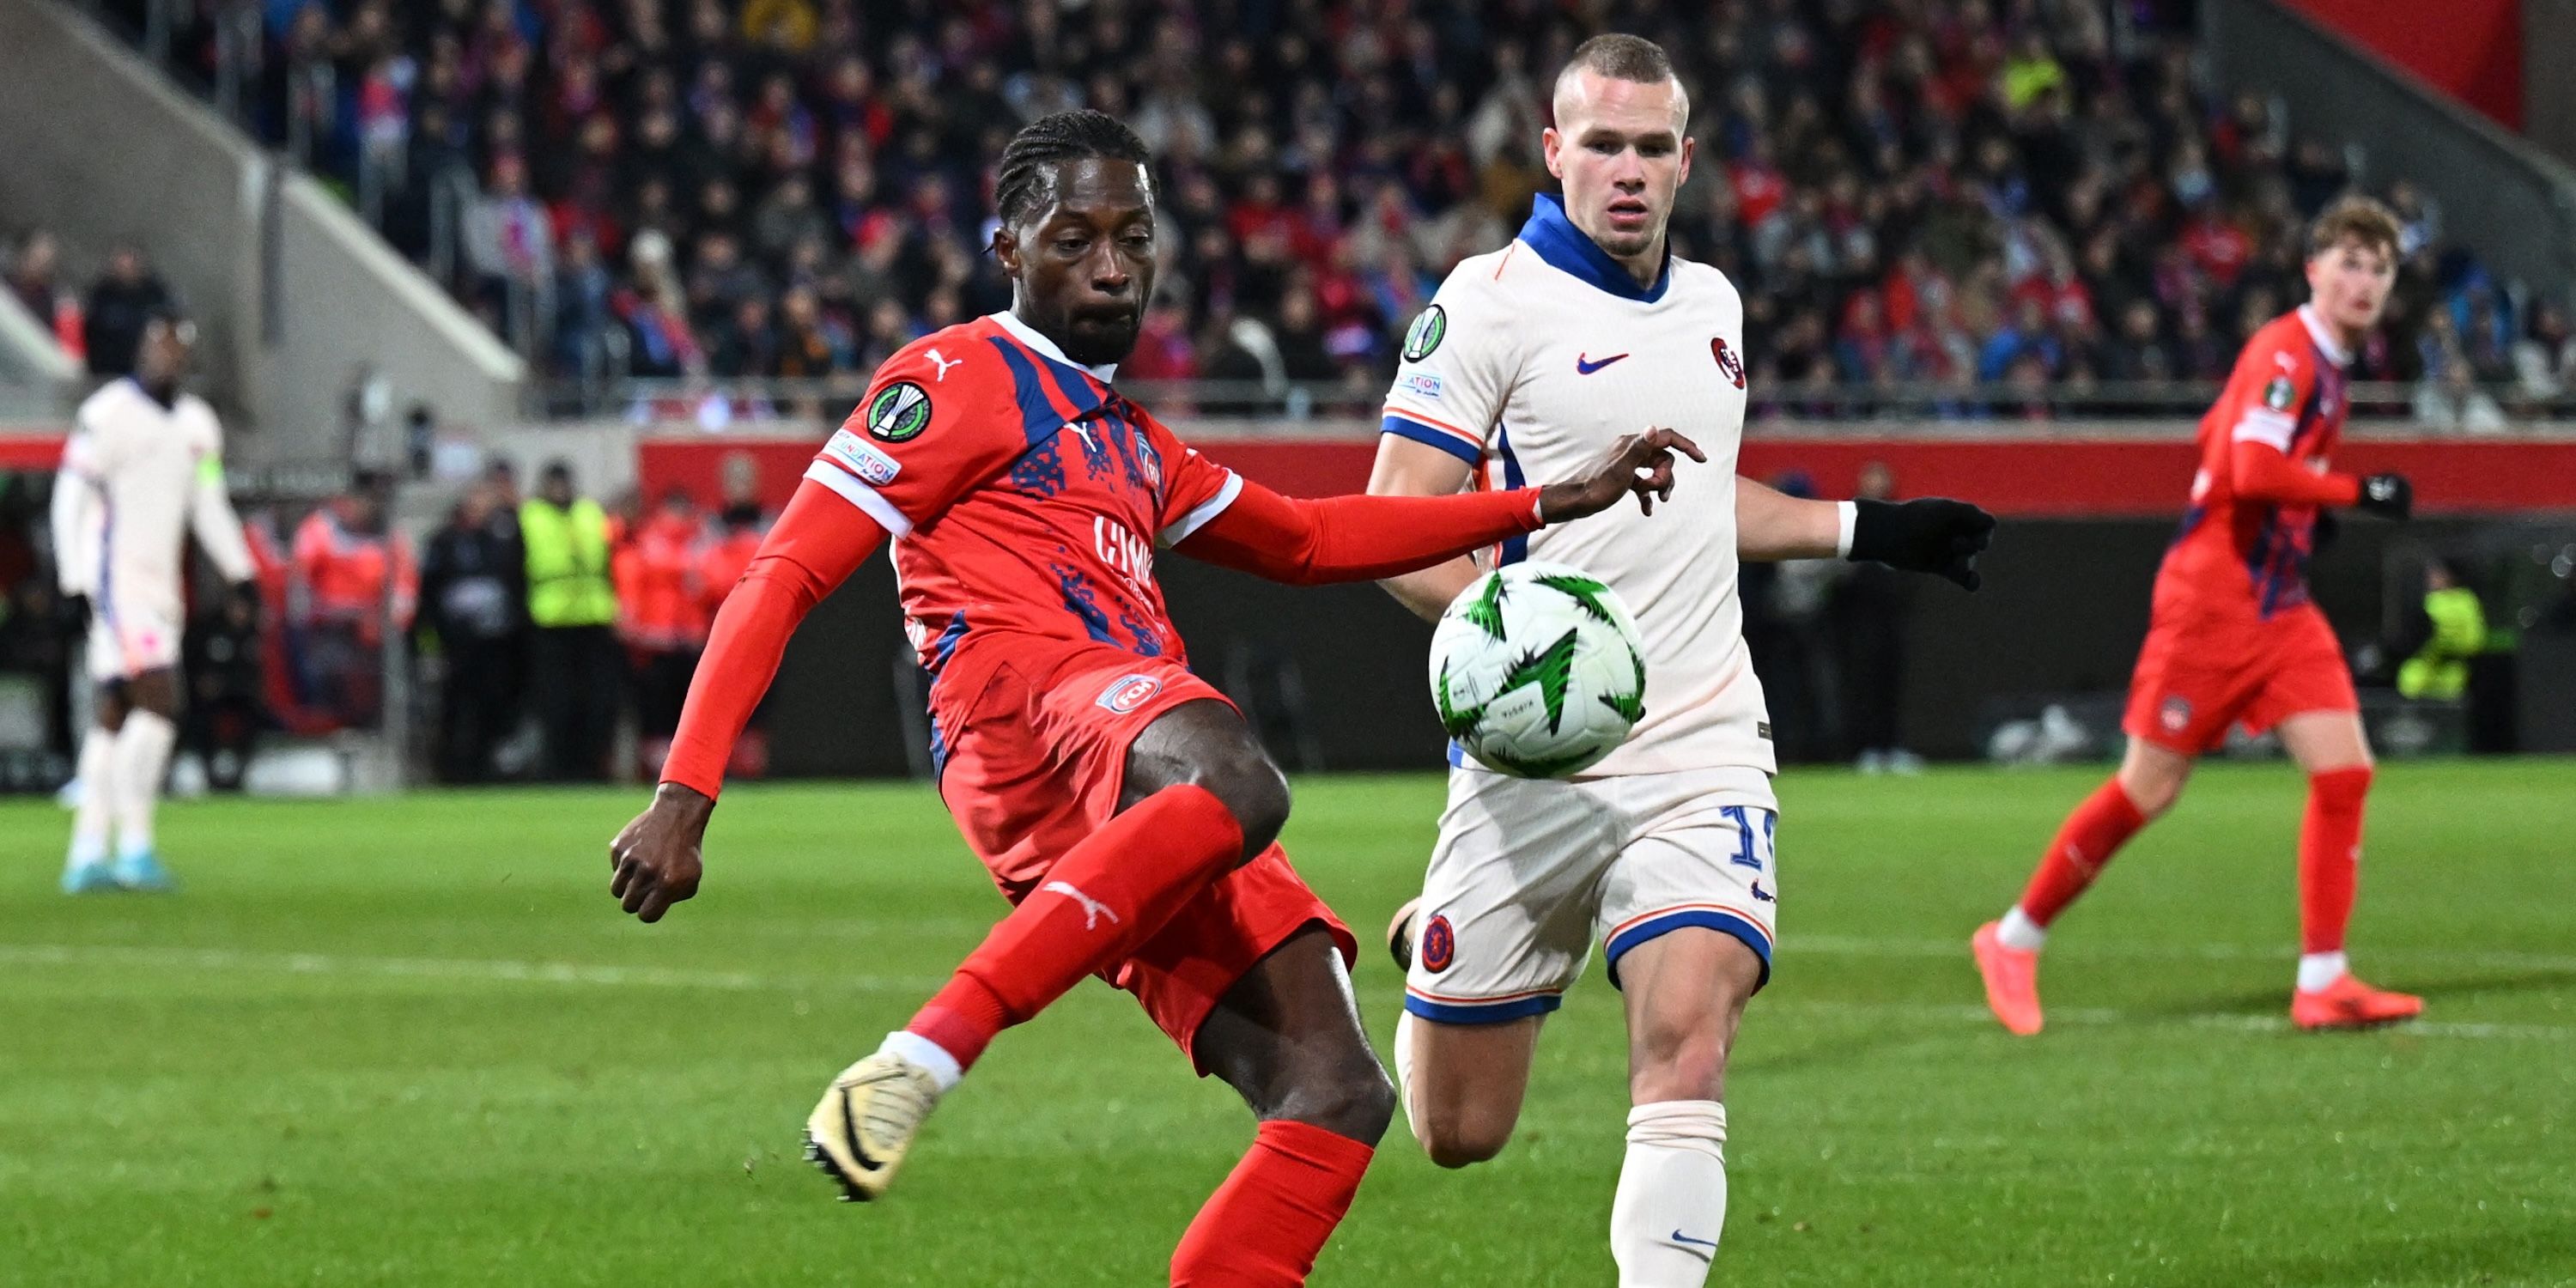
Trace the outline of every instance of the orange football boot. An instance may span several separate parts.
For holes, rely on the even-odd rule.
[[[2423,1012],[2423,1000],[2417,996],[2373,988],[2346,972],[2322,990],[2295,990],[2291,1010],[2294,1025],[2304,1030],[2318,1030],[2364,1028],[2415,1018]]]
[[[2012,1033],[2023,1036],[2038,1034],[2044,1023],[2035,985],[2038,952],[2012,949],[2000,943],[1998,922],[1988,922],[1977,930],[1971,940],[1972,953],[1984,982],[1987,1001],[1998,1020]]]

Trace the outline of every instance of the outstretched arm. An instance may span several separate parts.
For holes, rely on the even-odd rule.
[[[1795,498],[1739,475],[1737,482],[1738,559],[1749,562],[1838,557],[1878,562],[1903,570],[1934,573],[1973,591],[1982,583],[1974,563],[1990,544],[1996,520],[1978,506],[1944,498],[1928,498],[1899,503],[1871,500],[1833,502]]]
[[[1621,439],[1597,465],[1576,479],[1536,488],[1430,496],[1349,495],[1316,500],[1291,499],[1247,481],[1233,503],[1181,541],[1179,549],[1195,557],[1291,584],[1309,584],[1386,578],[1444,563],[1503,538],[1597,513],[1632,493],[1650,514],[1654,498],[1670,496],[1674,450],[1699,458],[1697,446],[1671,430],[1657,429]]]
[[[1395,434],[1382,435],[1368,488],[1370,494],[1401,496],[1445,496],[1459,493],[1468,485],[1470,465],[1453,453]],[[1462,556],[1432,566],[1380,580],[1379,584],[1407,609],[1428,620],[1438,620],[1452,601],[1480,574],[1474,559]]]
[[[698,884],[703,833],[735,742],[775,676],[789,638],[810,610],[851,574],[883,542],[885,530],[829,488],[810,480],[802,484],[713,621],[709,643],[696,669],[653,803],[612,842],[613,895],[643,922],[657,921],[671,904],[692,897]]]
[[[1739,474],[1736,480],[1736,525],[1738,558],[1746,563],[1839,557],[1849,552],[1850,526],[1857,504],[1793,497]]]

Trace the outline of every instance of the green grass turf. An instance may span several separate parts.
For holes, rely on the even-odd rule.
[[[604,844],[640,792],[433,794],[365,803],[181,803],[165,812],[162,850],[189,886],[180,896],[66,899],[52,890],[65,818],[39,801],[0,809],[0,1285],[1153,1285],[1198,1200],[1233,1165],[1251,1125],[1224,1087],[1197,1081],[1125,997],[1092,984],[1001,1045],[939,1115],[889,1203],[845,1207],[794,1152],[802,1118],[829,1075],[906,1017],[1000,907],[926,788],[878,785],[738,789],[717,816],[706,890],[658,928],[621,918],[605,894]],[[1781,781],[1784,939],[1776,983],[1749,1011],[1730,1088],[1732,1202],[1717,1282],[1781,1285],[2576,1284],[2576,935],[2570,935],[2576,763],[2400,764],[2382,771],[2355,940],[2371,978],[2428,994],[2431,1022],[2409,1031],[2318,1038],[2280,1031],[2294,943],[2299,781],[2287,768],[2214,766],[2061,926],[2046,978],[2052,1029],[2022,1042],[1985,1021],[1964,937],[2011,899],[2043,840],[2099,772],[1941,772],[1913,781],[1802,772]],[[1400,1125],[1315,1279],[1319,1285],[1609,1285],[1603,1237],[1625,1110],[1618,1006],[1596,969],[1549,1025],[1520,1137],[1498,1162],[1452,1175],[1427,1164]],[[1430,776],[1306,781],[1288,840],[1303,870],[1369,941],[1418,879],[1441,789]],[[1370,1028],[1383,1039],[1397,1014],[1398,976],[1373,946],[1357,973]]]

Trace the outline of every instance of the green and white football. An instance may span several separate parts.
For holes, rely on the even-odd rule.
[[[1481,765],[1499,772],[1526,778],[1565,778],[1596,764],[1624,741],[1644,713],[1645,664],[1634,617],[1603,581],[1569,565],[1531,561],[1507,565],[1479,577],[1450,605],[1436,628],[1431,648],[1430,675],[1436,708],[1448,735]]]

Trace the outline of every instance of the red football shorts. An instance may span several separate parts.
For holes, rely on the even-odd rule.
[[[2342,650],[2323,614],[2313,604],[2297,607],[2259,624],[2169,621],[2160,615],[2151,628],[2135,670],[2123,727],[2130,736],[2192,757],[2219,748],[2231,726],[2242,725],[2251,733],[2261,734],[2289,716],[2312,711],[2358,711],[2358,700]]]
[[[1131,742],[1156,718],[1188,701],[1228,701],[1180,664],[1092,642],[1000,633],[968,636],[938,678],[932,704],[945,757],[938,788],[967,841],[1014,905],[1042,882],[1056,860],[1118,811]],[[1135,995],[1153,1021],[1204,1071],[1194,1049],[1195,1034],[1222,997],[1257,962],[1306,926],[1322,925],[1333,936],[1347,966],[1356,961],[1356,940],[1295,871],[1276,844],[1219,880],[1103,979]]]

